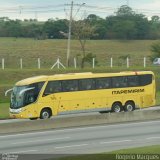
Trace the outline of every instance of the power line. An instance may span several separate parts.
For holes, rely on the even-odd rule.
[[[21,6],[23,5],[16,7],[0,7],[0,11],[18,11],[24,9],[22,10],[31,11],[39,10],[42,11],[40,10],[48,11],[46,10],[51,8],[52,11],[52,8],[69,7],[72,5],[70,4],[61,4],[59,5],[54,5],[38,6]],[[101,6],[86,5],[84,6],[87,8],[93,9],[108,10],[114,10],[119,8],[117,7]],[[142,9],[133,8],[133,10],[138,10],[152,12],[156,11],[160,11],[159,9],[157,10],[148,9],[140,8]],[[82,5],[80,4],[73,4],[74,7],[77,7],[75,6],[79,7]]]
[[[64,12],[64,7],[66,12],[67,11],[71,10],[67,7],[71,7],[71,4],[58,4],[60,5],[55,5],[37,6],[27,6],[9,7],[0,7],[0,12],[3,13],[16,13],[23,14],[34,13],[32,14],[38,13],[36,14],[43,13],[60,12]],[[101,13],[114,14],[117,9],[118,11],[118,8],[117,7],[103,6],[85,5],[85,12],[86,11],[90,13]],[[159,9],[155,10],[149,9],[136,9],[132,8],[132,9],[143,14],[151,15],[155,15],[160,14],[160,10]],[[73,12],[77,12],[75,14],[76,16],[79,11],[80,13],[80,10],[81,4],[73,4],[73,7],[79,7],[79,9],[73,9]],[[84,11],[84,10],[81,10],[81,12]],[[128,1],[129,3],[129,0]]]

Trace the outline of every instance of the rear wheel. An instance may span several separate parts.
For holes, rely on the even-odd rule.
[[[116,112],[117,113],[122,111],[123,109],[122,108],[122,104],[118,102],[117,102],[113,104],[112,107],[112,112]]]
[[[126,112],[135,110],[135,106],[134,102],[126,102],[126,105],[125,103],[124,109]]]
[[[47,119],[51,117],[51,113],[49,109],[44,109],[41,111],[40,118],[41,119]]]

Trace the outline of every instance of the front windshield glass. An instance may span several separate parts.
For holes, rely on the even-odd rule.
[[[13,89],[13,91],[11,95],[11,103],[10,108],[15,108],[15,109],[23,107],[36,101],[40,91],[44,83],[45,82],[38,82],[40,83],[29,84],[31,85],[19,86],[15,86]]]
[[[29,86],[17,86],[13,88],[13,91],[11,95],[11,108],[18,108],[22,106],[23,106],[24,100],[24,94],[22,95],[20,95],[20,92],[28,87]]]

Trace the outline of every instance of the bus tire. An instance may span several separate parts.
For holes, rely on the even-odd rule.
[[[43,109],[40,114],[40,119],[49,119],[51,117],[51,113],[50,109],[46,109],[48,108],[44,109]]]
[[[111,110],[112,112],[116,112],[117,113],[122,111],[123,109],[122,104],[120,102],[117,102],[113,103]]]
[[[126,112],[130,111],[134,111],[135,109],[135,103],[133,101],[129,101],[125,103],[124,109]]]

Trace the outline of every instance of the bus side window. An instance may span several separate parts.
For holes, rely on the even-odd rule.
[[[140,75],[140,85],[143,86],[148,85],[152,83],[152,76],[153,78],[152,74],[147,74],[145,75]]]
[[[111,78],[97,78],[96,81],[96,89],[104,89],[111,88]]]
[[[80,86],[79,90],[83,91],[84,90],[91,90],[95,89],[95,80],[93,79],[80,79],[79,82],[79,88]]]
[[[56,93],[61,92],[62,88],[61,90],[61,82],[59,81],[52,81],[48,82],[48,83],[45,89],[44,94],[45,95],[49,95],[53,93]]]
[[[128,76],[128,87],[134,87],[139,86],[139,77],[137,76]]]
[[[127,77],[122,77],[124,76],[120,77],[114,77],[112,78],[112,82],[113,88],[120,88],[127,87],[128,86],[127,81]]]
[[[62,84],[63,92],[67,92],[78,91],[78,80],[64,80],[66,81],[62,81]]]

